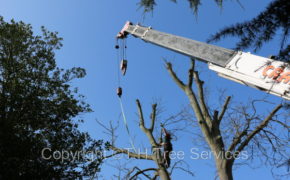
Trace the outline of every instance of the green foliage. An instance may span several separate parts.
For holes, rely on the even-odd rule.
[[[216,41],[228,36],[232,36],[239,37],[240,41],[236,45],[237,50],[246,48],[253,47],[255,51],[259,50],[265,43],[273,39],[277,35],[281,34],[281,45],[275,59],[285,60],[283,61],[289,61],[290,44],[286,45],[289,34],[289,28],[290,24],[289,19],[290,13],[289,9],[290,9],[290,0],[276,0],[269,4],[267,8],[256,17],[249,21],[248,21],[230,26],[223,29],[219,32],[215,34],[208,40],[209,42]]]
[[[10,23],[4,21],[0,15],[0,160],[0,179],[74,179],[93,174],[99,170],[98,168],[101,163],[101,159],[99,155],[95,157],[95,161],[91,162],[88,161],[88,154],[81,155],[73,161],[71,157],[62,161],[52,158],[46,161],[42,156],[42,151],[45,147],[52,150],[44,152],[46,158],[55,151],[66,151],[74,153],[81,152],[86,152],[92,150],[102,150],[102,141],[96,141],[90,138],[88,134],[81,132],[77,129],[78,125],[81,120],[76,121],[77,116],[81,113],[91,112],[91,110],[88,104],[83,101],[83,96],[78,94],[76,89],[72,89],[68,83],[75,78],[81,78],[85,76],[85,70],[81,68],[73,68],[69,70],[65,70],[61,69],[56,66],[54,51],[62,46],[61,40],[56,33],[47,31],[43,26],[42,28],[43,36],[38,36],[33,34],[31,25],[20,22],[11,21]]]
[[[154,7],[156,4],[155,0],[141,0],[138,4],[140,8],[144,8],[144,13],[151,12],[154,10]]]
[[[201,5],[201,1],[199,0],[188,0],[189,4],[190,4],[190,8],[194,11],[195,15],[197,15],[199,6]]]
[[[156,4],[155,0],[140,0],[139,4],[138,2],[139,7],[144,9],[144,13],[153,12],[154,8],[157,4]],[[189,5],[190,9],[192,9],[195,15],[197,16],[199,7],[201,4],[201,0],[188,0]],[[220,8],[221,6],[222,8],[223,0],[214,0]],[[177,0],[169,0],[175,3],[177,3]]]

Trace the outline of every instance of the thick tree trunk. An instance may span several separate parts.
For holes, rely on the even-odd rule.
[[[162,152],[161,154],[160,148],[154,148],[153,151],[153,158],[155,162],[158,166],[158,175],[159,175],[161,180],[171,180],[170,176],[165,166],[164,167]]]
[[[163,167],[161,167],[160,169],[159,167],[158,173],[160,177],[161,180],[170,180],[170,177],[167,170]]]
[[[184,91],[188,98],[191,106],[194,112],[199,126],[203,134],[206,141],[210,147],[210,148],[215,154],[215,161],[219,176],[220,180],[233,180],[232,168],[235,159],[231,153],[234,149],[236,153],[237,152],[241,152],[248,144],[254,136],[260,132],[263,128],[267,126],[269,122],[275,114],[282,106],[281,104],[276,107],[252,132],[247,135],[245,139],[241,142],[240,142],[243,136],[243,133],[248,132],[249,126],[245,128],[240,136],[238,133],[238,139],[233,142],[229,147],[229,150],[226,151],[225,146],[220,129],[220,124],[223,118],[228,106],[229,102],[231,98],[229,96],[225,102],[220,113],[216,110],[212,116],[209,112],[210,108],[206,105],[204,96],[203,85],[204,82],[200,80],[199,75],[197,71],[195,71],[195,61],[191,58],[191,67],[188,72],[188,83],[186,84],[180,80],[172,68],[172,63],[166,63],[166,67],[175,83]],[[192,87],[193,80],[195,80],[198,95],[197,96]],[[236,147],[238,143],[240,147]]]
[[[221,159],[217,159],[216,162],[217,169],[218,171],[218,175],[220,180],[233,180],[232,170],[233,162],[230,160]]]

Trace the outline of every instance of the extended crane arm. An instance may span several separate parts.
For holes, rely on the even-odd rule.
[[[125,37],[129,33],[136,37],[143,39],[144,41],[152,43],[157,45],[177,52],[194,58],[205,62],[209,62],[223,67],[233,58],[236,53],[236,51],[231,50],[216,46],[185,38],[154,30],[150,27],[145,27],[138,25],[134,25],[128,21],[120,33],[119,32],[119,37]]]
[[[154,30],[150,27],[145,27],[127,22],[121,31],[118,33],[117,38],[126,38],[127,34],[132,34],[134,36],[143,40],[174,51],[199,60],[208,63],[209,69],[217,72],[220,76],[258,89],[281,97],[290,101],[290,64],[284,62],[258,56],[248,53],[237,51],[235,51],[193,40],[170,34]]]

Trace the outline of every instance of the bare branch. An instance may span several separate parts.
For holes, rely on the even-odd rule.
[[[282,106],[282,104],[278,104],[280,105],[277,105],[267,117],[254,129],[256,130],[253,130],[241,144],[238,148],[237,151],[237,152],[241,152],[248,144],[252,138],[267,126],[269,122],[276,113],[276,112],[280,110]]]
[[[173,70],[172,68],[172,64],[168,62],[166,62],[166,67],[168,71],[172,78],[181,89],[185,91],[186,95],[189,97],[190,103],[192,106],[194,110],[200,124],[201,124],[202,122],[203,126],[207,126],[206,128],[209,130],[207,125],[211,125],[211,123],[206,117],[205,119],[203,115],[207,115],[208,118],[209,116],[209,115],[208,111],[204,102],[204,99],[202,85],[203,82],[199,80],[198,73],[194,71],[194,64],[195,66],[194,60],[192,60],[191,67],[189,71],[189,84],[192,84],[192,78],[191,74],[192,72],[193,76],[197,82],[197,86],[199,86],[199,93],[200,91],[199,97],[202,104],[202,107],[200,107],[195,94],[193,91],[191,86],[187,85],[186,85],[178,78],[176,74]],[[205,120],[209,122],[206,123]]]
[[[126,167],[130,164],[132,164],[132,159],[129,160],[125,162],[122,162],[118,160],[116,164],[113,164],[107,163],[107,165],[118,170],[117,174],[113,174],[113,176],[112,174],[113,178],[112,177],[109,179],[125,179],[121,177],[121,174],[124,173],[128,173],[129,169],[129,168]]]
[[[183,171],[187,173],[193,177],[195,176],[193,172],[191,172],[189,165],[184,161],[182,160],[178,160],[180,161],[175,162],[172,167],[170,173],[171,176],[173,172],[173,171],[178,169]],[[180,166],[177,165],[180,164],[185,164],[186,166],[186,168],[184,168]]]
[[[111,149],[114,151],[118,153],[127,154],[129,158],[141,159],[152,160],[153,160],[153,159],[152,155],[143,154],[139,154],[133,153],[126,149],[122,149],[114,147],[115,146],[110,146],[110,150]]]
[[[192,87],[193,79],[193,74],[195,67],[195,60],[191,58],[191,67],[188,72],[188,86],[191,87]]]
[[[143,112],[142,109],[140,101],[137,98],[136,102],[139,114],[140,123],[139,124],[140,129],[145,133],[149,140],[152,147],[156,147],[158,146],[154,137],[152,133],[152,131],[151,131],[145,127],[144,120]]]
[[[195,80],[196,85],[197,85],[199,101],[200,108],[202,112],[202,114],[206,117],[204,118],[206,122],[208,127],[212,127],[212,123],[211,118],[209,114],[208,109],[206,105],[204,95],[203,84],[204,82],[200,80],[199,75],[197,71],[193,71],[193,76]]]
[[[276,148],[274,144],[273,143],[273,142],[267,133],[268,133],[268,131],[262,130],[262,131],[270,144],[271,144],[273,150],[276,151]]]
[[[137,99],[136,102],[138,108],[138,112],[140,121],[139,123],[140,127],[143,131],[147,131],[149,130],[145,127],[144,118],[144,117],[140,101]]]
[[[140,170],[137,166],[136,169],[138,169],[138,172],[133,175],[129,180],[134,180],[132,179],[137,178],[138,175],[142,174],[149,179],[151,179],[151,177],[146,174],[145,173],[145,172],[150,171],[159,171],[155,168],[149,168],[142,170]]]
[[[248,134],[248,131],[250,127],[250,124],[253,119],[251,119],[247,118],[246,112],[244,112],[245,117],[246,121],[246,123],[245,128],[241,131],[243,132],[240,132],[238,126],[236,129],[236,133],[234,137],[234,139],[231,145],[229,146],[228,151],[230,151],[230,152],[234,150],[239,143],[241,143],[242,138]]]
[[[240,134],[237,130],[236,136],[235,134],[234,140],[230,146],[229,146],[228,150],[229,152],[233,151],[236,147],[241,141],[242,138],[247,135],[247,132],[248,128],[245,128]]]
[[[188,97],[190,101],[190,104],[195,113],[195,114],[200,126],[203,128],[204,128],[205,131],[203,131],[204,133],[209,134],[210,132],[209,126],[208,125],[205,120],[205,116],[204,118],[202,111],[195,94],[191,88],[187,87],[185,88],[185,92]]]
[[[221,112],[218,118],[218,122],[220,122],[222,119],[227,109],[229,103],[231,99],[231,96],[228,96],[224,104]]]
[[[108,127],[98,120],[96,120],[99,125],[106,130],[103,132],[111,137],[111,144],[114,146],[116,140],[116,136],[115,132],[117,129],[119,125],[119,123],[114,127],[111,120],[109,123],[110,123],[110,126]]]
[[[121,153],[122,152],[116,152],[112,154],[104,157],[101,159],[107,159],[112,157]]]
[[[272,120],[272,121],[277,123],[281,125],[285,128],[289,130],[290,128],[290,126],[289,126],[286,124],[280,121],[276,120]]]
[[[188,111],[189,111],[190,106],[187,106],[177,113],[178,114],[171,115],[167,118],[161,121],[165,128],[166,127],[170,126],[170,130],[174,135],[178,132],[184,132],[191,133],[192,131],[188,129],[189,125],[190,127],[191,125],[190,121],[192,120],[192,116],[190,116]]]
[[[191,106],[194,111],[198,121],[203,133],[204,133],[207,140],[209,140],[210,134],[210,129],[208,125],[212,123],[210,121],[206,116],[205,118],[203,112],[201,109],[200,105],[194,92],[192,89],[192,87],[187,86],[189,85],[184,85],[184,84],[176,75],[172,68],[172,64],[170,63],[166,63],[167,65],[167,69],[172,78],[181,89],[185,92],[188,97],[190,101]],[[199,96],[202,98],[203,98],[203,96]],[[193,68],[192,66],[191,68]],[[192,72],[194,73],[194,71]],[[192,75],[194,76],[194,74]],[[191,81],[190,79],[189,81]],[[192,64],[193,66],[193,63]],[[207,121],[209,122],[206,122]]]
[[[159,175],[158,173],[155,173],[154,177],[150,180],[156,180]]]
[[[168,71],[172,78],[180,88],[184,90],[185,88],[185,84],[181,81],[173,70],[172,68],[172,64],[170,62],[166,62],[166,67]]]
[[[112,131],[111,130],[111,129],[107,127],[102,123],[98,120],[96,118],[96,122],[108,132]],[[106,133],[106,132],[105,131],[105,133]]]
[[[216,121],[217,123],[218,117],[219,112],[216,110],[215,109],[213,117],[213,121]]]
[[[151,125],[149,129],[150,132],[153,132],[155,124],[156,118],[156,114],[157,104],[153,104],[152,106],[151,121]]]

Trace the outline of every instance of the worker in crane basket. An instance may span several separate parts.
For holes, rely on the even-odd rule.
[[[164,141],[161,145],[163,146],[163,157],[164,163],[167,169],[168,168],[170,167],[170,163],[171,159],[170,158],[170,154],[173,149],[171,141],[172,137],[171,139],[171,135],[162,125],[162,130],[164,134]]]

